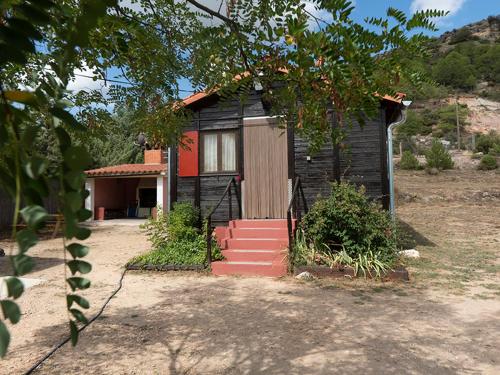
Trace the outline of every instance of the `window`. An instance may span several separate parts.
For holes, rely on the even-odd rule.
[[[223,131],[221,132],[207,132],[201,133],[201,169],[202,173],[235,172],[237,171],[237,131]]]

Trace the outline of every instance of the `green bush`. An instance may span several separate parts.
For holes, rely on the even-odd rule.
[[[449,153],[445,148],[442,143],[437,140],[433,140],[431,148],[427,151],[425,156],[428,169],[429,168],[435,168],[440,170],[451,169],[453,168],[454,164],[451,157]]]
[[[476,142],[476,151],[478,152],[482,152],[485,154],[489,153],[490,149],[494,150],[500,148],[500,135],[496,132],[492,130],[488,134],[480,135],[477,137]]]
[[[195,240],[188,240],[184,239],[170,242],[162,248],[152,250],[146,253],[133,258],[129,263],[141,266],[146,265],[198,265],[203,264],[206,258],[206,246],[205,237],[198,235]]]
[[[416,170],[420,169],[420,165],[417,158],[410,152],[412,151],[404,151],[401,158],[400,164],[400,168],[406,170]]]
[[[308,243],[314,244],[313,248],[324,258],[333,256],[341,251],[353,259],[373,255],[388,267],[392,265],[396,258],[396,243],[395,226],[388,213],[382,210],[378,204],[369,201],[362,188],[358,190],[353,186],[345,182],[332,184],[332,190],[330,196],[326,199],[318,199],[304,218],[302,224],[306,239]]]
[[[498,166],[497,161],[495,156],[489,154],[482,156],[480,163],[478,167],[478,169],[483,170],[493,170],[498,168]]]
[[[206,259],[206,224],[205,229],[202,234],[196,226],[199,216],[199,210],[188,203],[176,203],[167,216],[160,215],[155,219],[149,219],[143,227],[146,231],[148,237],[152,245],[152,250],[129,261],[129,264],[144,265],[148,264],[157,265],[196,265],[203,264]],[[214,260],[222,259],[221,251],[214,240],[212,243],[212,256]]]

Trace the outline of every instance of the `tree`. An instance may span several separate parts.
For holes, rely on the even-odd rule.
[[[86,148],[97,131],[93,125],[102,114],[93,104],[108,100],[95,92],[85,96],[65,90],[76,69],[88,66],[102,79],[107,79],[107,70],[113,67],[121,70],[125,86],[112,85],[110,92],[112,101],[133,111],[134,121],[147,131],[153,144],[162,145],[176,142],[181,138],[182,126],[190,116],[178,103],[180,79],[189,79],[197,89],[217,90],[224,97],[243,93],[259,79],[275,113],[284,114],[311,143],[312,148],[320,146],[331,134],[327,113],[332,106],[342,126],[354,118],[360,121],[377,114],[380,95],[395,94],[395,87],[402,78],[416,85],[425,78],[402,64],[402,55],[412,59],[425,53],[423,45],[427,38],[421,33],[410,34],[419,28],[436,30],[431,18],[445,15],[440,11],[421,11],[408,18],[399,10],[389,7],[386,18],[371,18],[361,25],[350,18],[354,8],[348,0],[309,0],[326,19],[310,12],[301,0],[230,1],[225,12],[212,9],[195,0],[141,0],[142,11],[120,6],[116,0],[8,0],[0,3],[0,92],[0,183],[15,202],[12,238],[16,240],[18,249],[9,253],[15,276],[7,279],[8,298],[1,301],[4,321],[0,321],[0,357],[5,354],[10,339],[5,320],[15,324],[20,320],[20,311],[15,301],[23,292],[22,284],[17,277],[30,272],[34,263],[27,253],[37,241],[37,231],[49,219],[41,199],[49,194],[49,178],[57,183],[60,213],[63,217],[63,249],[70,259],[66,263],[72,276],[66,280],[71,291],[67,295],[72,341],[76,345],[79,324],[87,321],[81,309],[88,308],[88,302],[73,292],[90,287],[90,281],[80,275],[90,272],[90,264],[80,259],[88,253],[88,248],[76,242],[67,244],[71,239],[84,240],[91,232],[78,224],[92,214],[81,205],[88,192],[83,190],[84,170],[93,162]],[[51,159],[33,145],[41,132],[50,142]],[[17,225],[21,217],[28,227],[17,232]],[[79,107],[75,117],[69,112],[75,106]],[[54,173],[48,174],[49,160]]]
[[[476,79],[473,68],[468,58],[455,51],[452,51],[444,58],[438,61],[434,68],[434,78],[440,83],[444,85],[448,85],[455,88],[469,89],[474,87],[476,83]]]

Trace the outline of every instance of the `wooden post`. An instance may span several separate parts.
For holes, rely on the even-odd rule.
[[[459,117],[458,98],[458,93],[456,96],[456,118],[457,136],[457,146],[458,150],[461,150],[461,146],[460,131]]]
[[[403,143],[401,142],[399,142],[399,151],[400,157],[402,156],[403,152]]]

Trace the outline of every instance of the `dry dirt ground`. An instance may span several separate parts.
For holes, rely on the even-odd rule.
[[[398,173],[397,184],[400,198],[398,214],[414,234],[422,259],[407,263],[413,279],[408,283],[387,283],[359,280],[323,280],[305,283],[289,278],[278,280],[259,278],[217,278],[201,274],[128,272],[123,287],[101,317],[82,333],[78,347],[64,346],[35,373],[44,374],[352,374],[500,374],[500,175],[494,172],[452,171],[429,177],[425,172]],[[0,373],[12,374],[21,373],[68,333],[64,310],[61,259],[57,241],[44,241],[34,252],[41,264],[34,276],[55,281],[53,285],[47,282],[29,289],[20,303],[24,314],[21,322],[12,328],[13,343],[6,359],[0,362]],[[122,263],[148,247],[139,229],[128,227],[99,227],[91,238],[94,286],[87,293],[95,311],[114,288],[119,278]]]

